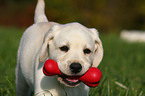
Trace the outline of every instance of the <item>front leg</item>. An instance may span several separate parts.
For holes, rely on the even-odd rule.
[[[39,92],[36,94],[34,95],[37,96],[53,96],[52,93],[46,90],[45,90],[41,92]]]
[[[21,64],[18,63],[15,70],[15,76],[16,74],[15,78],[16,76],[16,82],[15,80],[16,86],[16,96],[30,96],[31,92],[31,90],[28,85],[20,69],[22,69],[18,66]]]
[[[45,76],[42,70],[42,68],[38,69],[35,71],[35,77],[34,81],[35,79],[34,83],[35,81],[34,88],[34,92],[36,96],[65,96],[65,92],[62,87],[61,85],[60,87],[60,84],[57,79],[57,76]]]

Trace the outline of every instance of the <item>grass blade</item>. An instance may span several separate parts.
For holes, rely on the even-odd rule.
[[[127,87],[119,82],[115,81],[115,84],[124,89],[129,89]]]

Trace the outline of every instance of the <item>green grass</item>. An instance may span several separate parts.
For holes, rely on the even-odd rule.
[[[104,57],[99,67],[101,70],[103,75],[100,83],[98,87],[96,88],[91,88],[90,95],[88,96],[145,96],[145,62],[144,64],[145,56],[145,43],[127,43],[120,39],[118,34],[114,34],[112,33],[110,34],[105,34],[101,35],[102,43],[103,41],[104,51]],[[15,76],[16,56],[17,50],[19,43],[21,37],[24,30],[23,29],[11,28],[0,27],[0,96],[15,96]]]
[[[0,96],[15,96],[15,70],[17,50],[19,44],[20,38],[22,34],[23,30],[20,30],[16,28],[6,28],[0,27]]]

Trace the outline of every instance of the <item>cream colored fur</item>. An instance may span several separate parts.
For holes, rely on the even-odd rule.
[[[33,91],[34,91],[35,96],[51,96],[51,94],[54,96],[65,96],[67,93],[67,96],[88,96],[89,91],[89,87],[85,85],[82,83],[78,86],[70,87],[60,83],[57,76],[46,76],[44,75],[42,70],[45,60],[49,58],[54,60],[57,61],[59,68],[64,74],[69,75],[73,75],[70,70],[69,67],[72,62],[79,62],[82,66],[82,70],[76,75],[82,75],[91,67],[97,67],[100,63],[102,59],[103,55],[103,50],[101,41],[98,34],[97,30],[93,28],[90,29],[78,23],[60,24],[53,22],[49,22],[46,17],[44,13],[44,0],[38,0],[38,2],[35,13],[35,23],[26,30],[23,35],[21,39],[19,47],[17,56],[16,77],[16,96],[29,96],[32,90]],[[59,47],[63,46],[66,45],[70,47],[70,50],[67,52],[63,52],[59,50]],[[89,54],[84,54],[83,51],[85,48],[89,48],[92,52]]]

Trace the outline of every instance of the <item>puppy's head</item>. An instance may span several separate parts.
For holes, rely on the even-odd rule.
[[[79,85],[80,81],[76,79],[72,78],[72,79],[66,77],[80,76],[84,74],[90,67],[97,67],[101,61],[103,56],[103,50],[101,41],[99,38],[98,33],[96,29],[89,29],[78,23],[71,23],[69,24],[61,25],[57,24],[52,27],[46,35],[41,51],[40,56],[40,61],[42,62],[47,58],[53,59],[53,60],[57,61],[58,65],[59,68],[62,73],[66,75],[67,76],[59,76],[59,78],[60,82],[65,84],[66,85],[74,87],[75,86]]]

